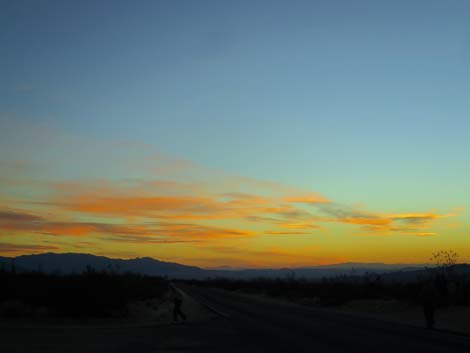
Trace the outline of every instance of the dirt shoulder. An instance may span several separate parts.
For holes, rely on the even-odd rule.
[[[54,329],[58,327],[79,328],[87,327],[106,328],[131,327],[137,327],[161,325],[168,325],[173,323],[173,304],[166,294],[164,297],[140,301],[136,301],[129,304],[127,309],[128,315],[124,318],[88,318],[73,319],[63,318],[26,318],[8,319],[4,318],[0,319],[0,329],[19,327],[33,329],[38,327]],[[183,299],[182,311],[187,315],[187,322],[198,322],[211,319],[215,314],[197,302],[183,291],[179,289]]]
[[[216,319],[215,315],[190,297],[182,291],[183,303],[183,308],[188,320],[184,323],[173,323],[172,311],[173,303],[162,298],[136,302],[130,305],[128,318],[86,319],[54,319],[50,318],[32,319],[0,319],[0,352],[11,353],[52,353],[65,352],[69,353],[128,352],[171,352],[175,351],[188,352],[221,352],[224,344],[222,338],[227,336],[227,329]],[[212,336],[218,329],[220,333],[220,339]]]
[[[232,294],[246,297],[252,300],[267,301],[274,302],[280,305],[294,304],[306,306],[316,309],[377,319],[421,328],[425,327],[425,321],[422,307],[421,306],[395,300],[355,300],[343,305],[330,307],[321,306],[313,300],[308,298],[291,300],[287,298],[277,297],[271,297],[260,294],[255,294],[238,291],[232,292]],[[464,306],[451,306],[438,308],[435,313],[435,329],[470,335],[470,307]]]
[[[336,311],[371,317],[394,322],[420,327],[424,327],[425,323],[423,311],[420,306],[406,303],[394,300],[357,300],[335,308]],[[436,329],[452,331],[470,335],[470,307],[462,306],[451,306],[439,308],[435,311]]]

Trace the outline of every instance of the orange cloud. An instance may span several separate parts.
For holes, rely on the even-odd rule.
[[[312,234],[308,232],[292,231],[265,231],[264,234],[273,235],[305,235]]]
[[[320,195],[316,194],[308,194],[306,195],[297,196],[291,197],[285,197],[284,200],[285,202],[294,203],[316,204],[318,204],[329,203],[330,201],[324,197]]]
[[[125,145],[100,141],[85,141],[72,136],[62,136],[48,127],[43,127],[40,137],[37,128],[22,135],[29,138],[38,136],[39,152],[55,151],[66,145],[66,152],[78,151],[77,156],[89,155],[79,167],[64,158],[50,160],[48,165],[39,165],[29,162],[0,162],[0,236],[24,240],[33,238],[47,248],[47,240],[59,245],[62,238],[69,237],[61,246],[91,246],[99,244],[103,253],[110,242],[140,244],[144,253],[147,244],[165,244],[192,243],[183,249],[188,254],[191,246],[205,246],[216,243],[218,238],[232,244],[262,244],[263,238],[254,241],[245,238],[267,235],[299,235],[312,234],[315,229],[333,224],[347,225],[354,230],[358,229],[369,235],[393,235],[426,236],[436,235],[432,227],[443,219],[456,215],[433,212],[408,212],[382,213],[339,204],[317,193],[269,181],[229,175],[221,171],[205,168],[186,161],[155,154],[150,146]],[[298,253],[305,254],[306,263],[310,256],[299,244],[297,249],[285,250],[285,257],[280,249],[270,249],[248,252],[240,245],[241,250],[234,254],[233,260],[241,261],[252,256],[254,263],[266,256],[265,264],[270,257],[298,264]],[[56,171],[65,167],[81,178],[90,178],[94,175],[113,175],[113,179],[58,180]],[[40,180],[47,172],[50,176],[49,180]],[[30,251],[24,246],[16,249],[25,252]],[[329,232],[329,236],[334,237],[337,233]]]
[[[371,218],[343,218],[339,220],[342,223],[354,224],[361,225],[382,226],[386,226],[392,224],[392,222],[390,219],[386,218],[373,217]]]
[[[229,229],[218,227],[203,225],[199,224],[177,223],[168,223],[160,222],[158,225],[158,233],[167,236],[185,237],[189,238],[193,237],[198,238],[210,238],[215,239],[229,237],[243,237],[252,236],[256,234],[255,232],[245,230],[235,229]]]
[[[396,234],[422,237],[428,237],[437,236],[438,234],[434,232],[426,232],[412,231],[408,231],[400,229],[388,230],[380,229],[380,231],[376,233],[372,232],[357,234],[355,235],[364,236],[395,236]]]
[[[284,223],[279,226],[283,228],[294,229],[317,229],[321,228],[317,225],[309,223]]]
[[[25,253],[33,253],[58,250],[59,248],[55,246],[51,245],[26,244],[0,243],[0,254],[6,254],[12,256],[14,256]]]
[[[428,236],[434,236],[438,235],[438,233],[432,232],[413,232],[401,231],[403,232],[399,232],[404,235],[421,236],[427,237]]]
[[[144,197],[106,197],[82,195],[67,201],[70,203],[63,205],[71,210],[81,212],[97,214],[119,215],[130,216],[147,216],[152,214],[152,212],[185,212],[200,213],[217,212],[218,210],[212,199],[206,198],[166,196]]]
[[[387,215],[386,217],[394,221],[401,221],[411,223],[416,223],[434,220],[436,219],[452,217],[452,216],[456,216],[456,214],[450,214],[442,215],[431,213],[405,213],[403,214],[399,214]]]
[[[139,243],[175,243],[192,242],[213,239],[248,237],[253,236],[257,233],[247,230],[218,227],[191,223],[183,223],[167,222],[163,221],[151,223],[146,222],[134,224],[122,224],[91,222],[59,221],[49,220],[45,218],[24,213],[8,211],[0,211],[0,230],[16,233],[17,232],[58,236],[84,237],[85,236],[107,236],[106,240],[113,241]]]
[[[275,197],[268,197],[239,192],[217,194],[183,195],[169,195],[153,194],[149,190],[146,195],[141,191],[132,194],[133,189],[127,190],[122,188],[114,192],[109,188],[100,192],[87,193],[83,188],[77,187],[78,193],[74,193],[68,190],[60,195],[53,201],[45,204],[61,209],[101,217],[120,217],[125,219],[136,218],[147,218],[178,221],[193,220],[244,219],[252,218],[252,222],[256,216],[260,220],[270,214],[278,217],[283,221],[302,219],[306,220],[313,218],[310,213]]]
[[[369,212],[359,209],[332,203],[327,205],[321,206],[320,211],[328,216],[317,220],[323,222],[333,222],[357,225],[361,226],[372,234],[380,235],[387,234],[403,234],[421,236],[426,236],[435,235],[437,234],[428,230],[434,221],[445,218],[456,216],[456,214],[439,214],[431,212],[423,213],[407,213],[385,214]]]

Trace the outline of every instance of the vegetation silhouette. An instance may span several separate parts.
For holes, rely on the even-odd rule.
[[[426,326],[427,329],[435,329],[435,312],[440,307],[445,307],[450,305],[466,303],[461,297],[468,297],[468,278],[456,273],[455,269],[457,265],[458,256],[457,252],[450,250],[443,250],[433,253],[430,260],[433,266],[427,269],[427,275],[422,284],[420,300],[423,310]]]
[[[298,277],[293,272],[284,278],[266,278],[244,279],[210,278],[203,280],[186,280],[187,283],[202,286],[222,288],[231,291],[239,291],[281,298],[316,306],[340,306],[356,300],[394,300],[422,306],[426,328],[434,329],[436,325],[436,310],[453,305],[461,305],[470,306],[470,273],[468,265],[457,265],[458,256],[456,252],[450,250],[432,253],[431,264],[414,280],[401,281],[382,275],[370,273],[362,276],[351,274],[317,280]],[[110,267],[106,270],[98,271],[89,266],[81,274],[45,274],[41,270],[25,272],[18,271],[13,261],[10,266],[1,266],[0,271],[0,317],[29,317],[33,316],[46,317],[123,317],[127,315],[127,307],[130,302],[165,297],[168,293],[173,304],[173,321],[186,320],[186,316],[183,310],[183,297],[176,287],[165,278],[129,273],[122,273],[119,268]]]
[[[168,289],[168,282],[166,278],[146,276],[132,273],[118,273],[114,271],[95,271],[92,267],[88,267],[86,271],[80,274],[63,275],[57,274],[45,274],[39,271],[29,272],[18,272],[12,269],[0,268],[0,316],[13,318],[18,317],[44,316],[81,318],[88,317],[123,317],[127,315],[127,304],[133,301],[162,297]]]
[[[394,300],[416,306],[421,306],[423,310],[425,326],[430,329],[435,328],[435,314],[436,310],[452,305],[459,305],[470,306],[470,273],[468,265],[457,265],[458,254],[454,251],[441,251],[433,254],[431,260],[432,264],[413,280],[389,280],[378,274],[367,274],[363,276],[357,276],[353,274],[318,280],[298,278],[292,275],[282,278],[273,279],[269,278],[243,279],[211,278],[204,280],[185,281],[192,285],[221,288],[225,290],[264,295],[270,297],[281,298],[309,305],[329,307],[343,305],[356,300]],[[464,269],[459,272],[459,266]]]

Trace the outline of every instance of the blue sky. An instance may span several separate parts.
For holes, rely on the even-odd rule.
[[[429,209],[468,206],[470,167],[468,162],[470,119],[470,3],[466,1],[161,1],[45,1],[3,1],[0,7],[0,119],[14,131],[17,126],[49,126],[76,137],[110,141],[129,141],[153,145],[157,151],[229,173],[274,181],[314,190],[345,203],[361,202],[390,212],[397,207]],[[34,159],[34,143],[4,135],[2,159]]]

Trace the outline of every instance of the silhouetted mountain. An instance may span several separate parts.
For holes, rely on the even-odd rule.
[[[59,273],[63,274],[84,272],[88,267],[98,271],[130,272],[158,276],[181,277],[200,277],[204,275],[205,270],[194,266],[188,266],[175,263],[165,262],[146,257],[126,260],[122,259],[114,259],[102,256],[97,256],[88,254],[68,253],[64,254],[48,253],[33,255],[25,255],[14,258],[0,258],[0,262],[4,263],[6,269],[11,268],[11,264],[14,263],[17,271],[33,270],[48,273]]]
[[[0,266],[3,266],[5,268],[10,268],[12,262],[12,258],[5,257],[1,257],[0,255]]]
[[[393,272],[400,270],[404,272],[403,268],[411,268],[407,265],[391,265],[381,264],[381,266],[371,266],[368,264],[361,264],[361,266],[352,266],[345,264],[339,264],[335,265],[321,266],[316,267],[300,268],[265,269],[226,270],[215,270],[211,271],[211,277],[222,277],[248,279],[259,277],[274,278],[282,278],[291,277],[311,279],[319,279],[325,277],[350,276],[360,276],[368,274],[381,274]],[[419,269],[424,267],[417,266],[412,269]]]
[[[419,269],[413,268],[407,270],[403,269],[402,270],[384,274],[382,277],[383,280],[387,282],[412,282],[427,277],[429,274],[429,270],[422,268]],[[452,274],[459,276],[466,276],[470,275],[470,264],[457,264],[452,269]]]
[[[425,265],[420,264],[411,266],[404,264],[395,264],[373,263],[365,263],[349,262],[344,263],[340,263],[336,264],[324,265],[311,267],[307,267],[304,269],[314,268],[318,269],[319,267],[324,269],[329,268],[362,270],[374,269],[379,270],[377,269],[387,270],[385,271],[393,270],[411,268],[415,269],[424,267]]]
[[[86,254],[70,253],[62,254],[48,253],[33,255],[25,255],[14,258],[0,257],[0,263],[9,270],[13,262],[17,271],[33,270],[49,273],[80,273],[90,267],[98,271],[131,272],[149,275],[166,276],[173,278],[193,278],[198,279],[210,277],[221,277],[247,279],[259,277],[276,278],[296,277],[300,278],[319,279],[324,277],[347,276],[359,276],[370,273],[384,274],[394,272],[398,272],[397,276],[405,278],[416,276],[411,272],[423,270],[424,266],[420,265],[413,266],[398,264],[368,263],[346,263],[298,268],[266,269],[234,269],[230,268],[208,269],[161,261],[147,257],[124,260]]]

